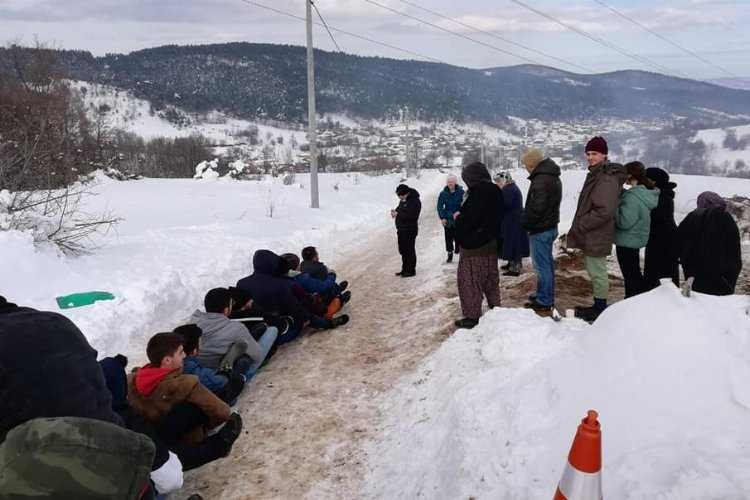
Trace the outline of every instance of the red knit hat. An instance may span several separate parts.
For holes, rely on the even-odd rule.
[[[589,141],[586,146],[585,152],[598,152],[604,155],[608,155],[608,146],[606,140],[600,136],[596,136]]]

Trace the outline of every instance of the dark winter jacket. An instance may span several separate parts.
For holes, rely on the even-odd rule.
[[[19,308],[0,299],[0,443],[12,428],[29,420],[41,417],[80,417],[99,420],[121,425],[121,420],[111,408],[111,396],[96,358],[97,354],[77,327],[67,318],[57,313],[37,311],[29,308]]]
[[[590,168],[579,197],[577,209],[572,225],[567,237],[567,247],[583,250],[584,255],[591,257],[604,257],[610,255],[615,238],[615,217],[625,177],[621,165],[606,161]]]
[[[531,234],[537,234],[557,227],[560,220],[560,206],[562,199],[562,184],[560,179],[561,173],[559,166],[552,160],[547,158],[538,165],[529,176],[530,184],[523,216],[523,228]]]
[[[292,288],[294,281],[279,275],[281,267],[281,260],[278,255],[268,250],[257,250],[253,258],[254,273],[238,282],[237,287],[249,293],[255,302],[266,312],[289,316],[293,317],[298,324],[302,324],[310,319],[310,315],[293,293]]]
[[[460,209],[460,214],[456,221],[456,239],[462,249],[478,249],[497,239],[498,234],[501,224],[504,207],[502,191],[499,187],[490,181],[488,175],[486,180],[480,182],[469,188],[467,197]]]
[[[421,202],[419,193],[414,189],[410,187],[410,191],[405,201],[401,201],[396,209],[397,215],[395,219],[395,224],[398,232],[418,232],[418,223],[421,210]]]
[[[651,227],[645,253],[644,278],[649,289],[656,288],[662,278],[671,278],[675,284],[679,286],[679,261],[680,247],[677,226],[674,215],[674,201],[675,195],[673,182],[661,185],[658,206],[651,211]]]
[[[438,198],[437,206],[437,210],[439,218],[447,221],[447,227],[452,227],[455,225],[454,214],[459,211],[462,203],[463,203],[464,191],[461,185],[456,185],[453,192],[451,192],[447,185],[441,192]]]
[[[332,274],[324,263],[318,261],[314,261],[303,261],[300,268],[301,272],[309,274],[312,277],[319,280],[326,280]],[[334,281],[335,279],[335,273],[334,275]]]
[[[504,205],[504,209],[502,223],[502,239],[503,243],[502,258],[509,261],[518,261],[530,255],[529,241],[528,234],[522,227],[523,205],[523,197],[521,191],[515,183],[512,182],[505,185],[502,190],[502,194]]]
[[[730,295],[734,293],[737,281],[742,268],[741,244],[739,231],[736,223],[729,213],[719,208],[695,209],[682,222],[678,228],[681,246],[681,264],[686,278],[694,277],[693,289],[698,292],[714,295]]]

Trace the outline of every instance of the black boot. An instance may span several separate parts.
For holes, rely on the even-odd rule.
[[[226,446],[228,456],[234,443],[241,433],[243,425],[241,417],[238,413],[232,413],[223,427],[219,430],[218,434],[220,438]]]
[[[470,318],[464,318],[459,320],[458,320],[454,323],[456,327],[464,329],[472,329],[478,324],[478,320]]]
[[[351,300],[351,291],[347,291],[343,293],[339,296],[339,298],[344,306],[346,304]]]
[[[346,325],[349,321],[349,316],[345,314],[339,316],[334,318],[331,320],[332,326],[332,328],[336,328],[340,326]]]
[[[452,263],[453,261],[453,254],[452,252],[448,252],[447,257],[446,263]]]
[[[348,281],[343,281],[339,283],[339,288],[342,293],[347,289],[349,285]]]

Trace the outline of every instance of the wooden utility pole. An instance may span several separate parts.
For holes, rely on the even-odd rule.
[[[312,4],[313,0],[306,0],[307,64],[308,104],[308,138],[309,144],[310,166],[311,204],[311,208],[319,208],[318,164],[316,121],[315,85],[314,76],[314,60],[312,30]]]

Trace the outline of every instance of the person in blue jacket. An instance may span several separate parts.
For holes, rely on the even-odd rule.
[[[515,277],[520,276],[522,269],[522,259],[530,256],[530,249],[528,233],[522,228],[523,206],[523,195],[511,176],[509,172],[501,172],[495,176],[495,183],[502,189],[504,205],[502,224],[502,251],[499,256],[508,262],[506,270],[502,275]]]
[[[457,177],[451,173],[447,178],[445,187],[441,192],[438,199],[437,210],[441,223],[444,229],[447,257],[447,263],[453,262],[453,253],[459,253],[460,249],[455,237],[455,219],[463,202],[464,194],[464,189],[457,182]]]

